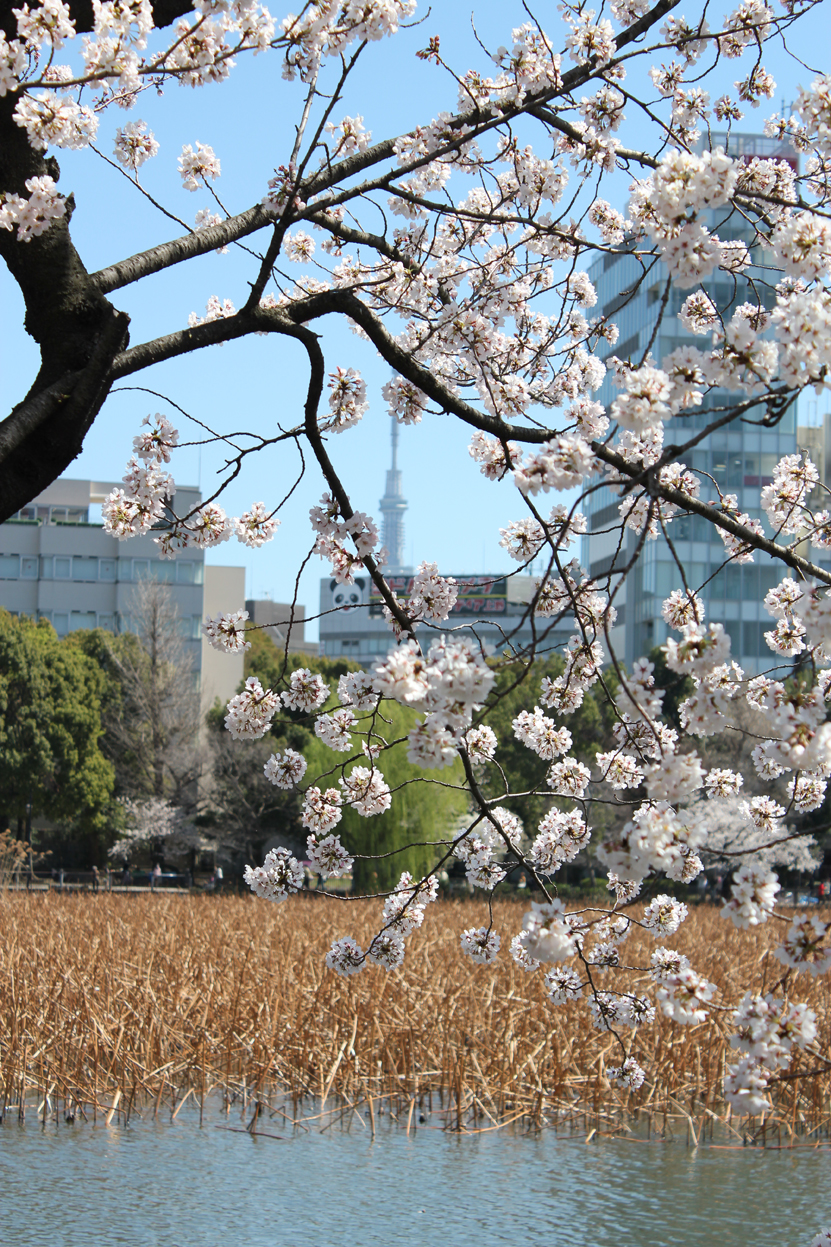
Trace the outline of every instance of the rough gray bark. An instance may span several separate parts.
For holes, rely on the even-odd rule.
[[[29,391],[0,424],[0,522],[9,517],[63,472],[80,452],[84,438],[109,392],[111,360],[127,346],[129,318],[110,304],[90,276],[71,240],[70,223],[73,204],[70,196],[66,217],[26,244],[20,244],[12,231],[0,230],[0,255],[20,288],[26,308],[25,327],[40,347],[41,365]],[[26,179],[50,174],[57,182],[61,174],[56,160],[30,148],[25,131],[12,120],[18,96],[10,94],[0,100],[0,191],[25,195]],[[157,24],[166,25],[191,9],[186,0],[164,0],[153,6]],[[78,32],[92,31],[92,3],[73,1],[69,6]],[[10,39],[16,33],[15,0],[1,0],[0,25]]]

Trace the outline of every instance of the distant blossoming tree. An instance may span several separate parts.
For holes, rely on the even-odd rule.
[[[775,802],[774,825],[768,830],[759,816],[759,798],[743,799],[737,796],[729,796],[718,800],[702,799],[692,802],[687,808],[687,818],[702,823],[706,830],[704,856],[706,865],[717,865],[723,869],[749,864],[759,868],[777,866],[800,872],[816,872],[821,860],[814,837],[783,825],[781,821],[786,808]]]
[[[126,825],[109,851],[110,857],[127,862],[136,852],[147,851],[154,853],[184,854],[193,851],[214,851],[215,843],[204,836],[189,820],[183,810],[165,799],[153,797],[142,801],[124,799],[122,803]]]

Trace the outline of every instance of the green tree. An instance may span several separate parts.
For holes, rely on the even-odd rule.
[[[554,803],[545,779],[550,765],[515,737],[512,724],[520,711],[531,709],[538,701],[542,678],[547,677],[553,680],[563,672],[564,661],[558,654],[530,663],[517,662],[500,668],[480,721],[492,728],[498,738],[496,761],[510,782],[512,791],[530,794],[506,799],[503,804],[522,819],[528,832],[533,832],[542,817]],[[570,754],[587,765],[596,767],[595,753],[609,747],[615,714],[605,699],[589,689],[580,708],[561,720],[572,734],[573,742]],[[485,796],[499,799],[505,792],[505,780],[497,767],[491,764],[482,769],[481,782]],[[604,681],[612,693],[618,688],[614,672],[606,671]]]
[[[375,720],[374,733],[388,745],[379,756],[377,765],[392,792],[391,807],[382,814],[366,818],[346,806],[337,831],[349,851],[357,856],[353,876],[353,890],[359,893],[391,889],[405,870],[417,876],[430,870],[444,853],[435,842],[449,839],[468,807],[467,793],[463,790],[464,776],[460,761],[437,772],[428,773],[408,760],[406,737],[418,718],[414,712],[394,702],[384,701]],[[336,787],[340,774],[349,774],[354,765],[367,765],[367,759],[361,755],[335,753],[313,736],[305,752],[309,766],[307,776],[320,775],[319,787]]]
[[[656,646],[649,652],[649,659],[654,665],[654,678],[656,688],[664,690],[662,705],[661,720],[681,732],[679,709],[681,703],[694,693],[693,681],[687,676],[673,671],[666,665],[666,656],[662,647]]]
[[[104,682],[99,667],[75,647],[59,640],[49,622],[14,617],[0,609],[0,810],[4,811],[3,823],[16,818],[21,835],[29,806],[33,817],[41,815],[59,824],[78,842],[79,852],[97,858],[105,847],[106,829],[112,815],[113,769],[101,751],[102,727],[100,705]]]
[[[303,668],[319,674],[336,690],[337,682],[340,676],[349,672],[361,670],[360,664],[345,658],[332,659],[322,656],[293,653],[285,654],[264,631],[252,631],[249,637],[252,646],[245,654],[245,677],[253,676],[259,679],[264,688],[284,686],[288,678],[294,670]],[[311,724],[315,716],[298,716],[298,720],[307,718]]]
[[[242,854],[250,861],[261,855],[265,843],[275,838],[302,858],[305,854],[306,834],[300,824],[301,795],[275,787],[264,778],[263,767],[271,754],[290,748],[308,757],[315,744],[328,753],[312,733],[314,717],[284,710],[275,720],[270,733],[260,741],[235,742],[224,729],[225,706],[217,702],[208,714],[208,780],[197,824],[222,847]],[[286,676],[303,666],[322,675],[336,693],[338,676],[359,668],[353,662],[292,654],[286,657],[265,632],[251,631],[251,648],[246,652],[244,678],[255,676],[265,688],[285,686]]]
[[[300,796],[273,787],[263,776],[263,766],[270,754],[289,747],[303,754],[308,764],[305,782],[336,788],[340,776],[367,762],[362,754],[339,754],[326,747],[313,733],[314,715],[285,711],[276,717],[270,733],[260,742],[235,742],[224,731],[225,708],[217,704],[209,714],[213,779],[209,797],[210,813],[205,829],[252,853],[273,836],[303,857],[307,832],[300,826]],[[466,795],[455,787],[463,781],[460,763],[429,777],[407,759],[406,737],[417,716],[397,703],[384,702],[374,725],[378,737],[387,745],[377,763],[393,793],[390,810],[369,819],[346,807],[338,831],[351,853],[359,855],[353,877],[355,891],[392,887],[404,869],[416,873],[430,868],[438,859],[440,849],[415,842],[436,841],[447,836],[467,807]],[[286,657],[264,633],[254,632],[246,659],[245,676],[257,677],[265,688],[283,686],[293,670],[304,667],[321,675],[331,688],[329,709],[338,704],[337,687],[339,676],[361,668],[350,660],[291,654]]]

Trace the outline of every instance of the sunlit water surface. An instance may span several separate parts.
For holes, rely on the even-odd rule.
[[[283,1138],[256,1137],[230,1129],[239,1119],[215,1114],[201,1127],[185,1110],[174,1123],[133,1118],[129,1125],[20,1125],[8,1118],[0,1130],[0,1242],[6,1247],[75,1247],[79,1245],[149,1247],[361,1247],[365,1245],[436,1247],[509,1243],[521,1247],[804,1247],[819,1229],[831,1223],[831,1150],[690,1149],[682,1142],[591,1142],[548,1133],[535,1137],[504,1132],[457,1136],[424,1126],[408,1136],[403,1128],[385,1128],[373,1142],[363,1127],[292,1132],[273,1122],[262,1126]]]

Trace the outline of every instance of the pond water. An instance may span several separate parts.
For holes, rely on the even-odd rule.
[[[831,1223],[831,1149],[689,1148],[682,1142],[585,1141],[548,1132],[535,1136],[497,1132],[458,1136],[424,1125],[408,1136],[403,1128],[385,1127],[373,1141],[363,1128],[291,1131],[272,1121],[261,1127],[282,1138],[253,1137],[239,1127],[239,1118],[215,1114],[200,1128],[197,1117],[182,1110],[174,1123],[133,1118],[129,1125],[16,1123],[8,1118],[0,1130],[0,1241],[7,1247],[116,1247],[366,1247],[416,1244],[420,1247],[504,1244],[531,1247],[806,1247],[817,1230]]]

